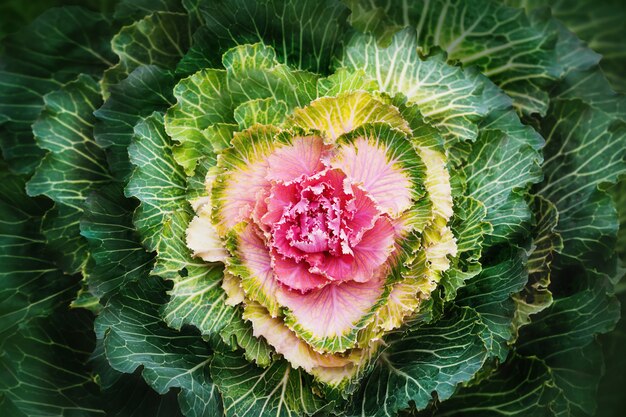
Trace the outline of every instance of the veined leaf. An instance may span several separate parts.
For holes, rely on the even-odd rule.
[[[113,50],[119,57],[119,62],[104,72],[102,82],[103,88],[107,94],[110,85],[116,84],[127,77],[134,69],[142,65],[154,65],[164,69],[173,69],[186,52],[191,40],[191,33],[186,15],[181,13],[161,12],[154,12],[130,25],[125,27],[113,37],[111,41]]]
[[[309,416],[329,406],[309,389],[304,388],[310,386],[312,378],[300,370],[295,370],[284,360],[274,362],[270,367],[263,369],[252,364],[235,352],[233,353],[220,353],[216,354],[211,364],[211,374],[224,398],[224,410],[226,416],[249,417],[257,416],[278,417]]]
[[[99,75],[113,60],[109,42],[114,28],[104,16],[79,7],[67,7],[48,10],[20,32],[12,35],[3,40],[4,51],[3,64],[0,70],[0,120],[4,120],[0,126],[0,144],[5,159],[13,171],[30,174],[38,164],[44,152],[36,146],[31,129],[31,124],[36,120],[44,105],[43,96],[49,92],[57,89],[80,74]]]
[[[77,290],[76,279],[63,274],[46,255],[45,241],[40,231],[43,215],[50,207],[49,203],[40,198],[29,198],[24,191],[25,181],[22,177],[8,173],[6,166],[2,166],[0,173],[0,298],[0,336],[21,324],[26,326],[32,318],[50,315],[58,307],[69,302]]]
[[[543,360],[552,372],[555,385],[563,392],[556,402],[556,406],[570,410],[575,415],[585,414],[590,415],[595,412],[595,398],[597,387],[602,371],[600,350],[595,340],[595,335],[612,330],[619,318],[619,303],[617,299],[607,294],[608,284],[606,279],[594,280],[578,276],[579,287],[569,295],[556,293],[554,303],[536,316],[531,324],[521,328],[517,351],[524,356],[535,356]],[[562,282],[557,285],[563,286]]]
[[[195,34],[191,50],[179,65],[179,70],[188,73],[207,67],[215,67],[219,62],[219,54],[238,44],[263,42],[276,48],[281,62],[300,69],[308,70],[324,74],[328,71],[332,59],[339,48],[341,40],[348,28],[346,17],[349,11],[341,2],[332,0],[313,0],[299,1],[295,0],[261,1],[238,0],[234,1],[196,1],[198,7],[194,7],[203,23],[201,29]]]
[[[165,111],[173,101],[172,88],[175,81],[172,73],[154,66],[139,66],[129,76],[115,85],[110,87],[110,94],[101,107],[94,112],[98,120],[94,128],[94,133],[97,143],[108,151],[107,157],[111,172],[120,180],[127,180],[134,168],[130,162],[127,149],[131,142],[135,124],[155,111]]]
[[[543,16],[528,18],[522,10],[505,6],[496,1],[482,0],[456,1],[441,0],[419,1],[378,0],[363,2],[346,0],[353,12],[351,18],[354,25],[361,30],[372,31],[387,42],[395,30],[408,25],[416,29],[418,49],[427,54],[437,46],[446,52],[449,61],[462,63],[465,67],[476,66],[511,97],[519,109],[525,113],[546,113],[550,97],[544,87],[561,74],[554,50],[556,36],[553,24]]]
[[[186,188],[186,177],[172,157],[170,139],[164,129],[163,122],[163,115],[155,112],[135,126],[135,138],[128,151],[132,163],[137,167],[129,181],[125,191],[127,197],[136,197],[142,202],[135,214],[134,222],[140,232],[144,245],[150,250],[155,250],[165,222],[170,215],[177,211],[185,208],[188,203],[185,198]]]
[[[520,7],[524,7],[528,10],[549,6],[553,16],[560,21],[588,45],[586,49],[590,48],[602,57],[600,66],[615,89],[621,92],[626,92],[626,79],[623,75],[623,68],[626,61],[626,39],[625,35],[626,23],[626,12],[620,0],[604,0],[600,1],[584,0],[559,0],[555,1],[535,0],[507,0],[506,3]],[[576,54],[574,60],[580,60],[580,54]],[[571,47],[567,53],[572,52]]]
[[[152,267],[153,261],[153,256],[147,253],[141,244],[139,237],[133,229],[132,215],[136,205],[132,201],[125,198],[120,185],[115,184],[105,187],[90,195],[85,202],[85,214],[81,217],[80,224],[81,235],[88,240],[91,259],[84,271],[86,281],[91,292],[99,298],[118,289],[128,282],[144,279]]]
[[[470,279],[464,287],[459,290],[457,298],[458,304],[472,307],[480,316],[481,322],[486,326],[490,336],[484,338],[492,354],[502,362],[506,359],[508,352],[508,345],[512,340],[513,336],[511,323],[513,319],[517,306],[512,296],[522,290],[528,280],[528,272],[525,266],[527,259],[522,250],[511,250],[507,255],[505,250],[500,251],[506,255],[502,256],[504,260],[488,267],[484,267],[480,274]]]
[[[168,328],[160,317],[160,309],[167,300],[165,284],[158,277],[144,277],[144,279],[130,283],[109,300],[96,322],[96,333],[99,338],[104,338],[104,346],[107,359],[113,368],[119,372],[132,373],[143,365],[142,376],[151,387],[162,395],[172,388],[181,388],[179,395],[179,402],[185,414],[190,416],[217,415],[221,412],[221,403],[219,395],[208,374],[208,365],[211,358],[209,348],[198,335],[190,331],[178,331]]]
[[[16,409],[26,416],[104,416],[98,387],[90,373],[87,363],[94,346],[93,329],[90,313],[86,311],[74,311],[68,312],[60,309],[48,318],[38,318],[9,336],[0,340],[0,347],[3,353],[0,357],[0,393],[4,398],[4,402],[0,404],[0,410],[5,415],[12,415]]]
[[[438,405],[434,415],[438,417],[459,415],[487,417],[504,415],[513,416],[522,416],[551,417],[555,415],[550,407],[552,402],[556,399],[559,393],[558,389],[553,385],[549,369],[543,362],[535,358],[528,358],[512,356],[495,374],[481,384],[461,389],[455,394],[453,398]]]
[[[433,399],[434,392],[441,401],[449,398],[454,392],[458,384],[469,381],[483,365],[488,355],[488,350],[481,335],[487,328],[481,323],[478,315],[470,308],[452,310],[442,319],[435,323],[425,325],[409,331],[405,336],[400,331],[386,340],[388,347],[382,352],[371,373],[361,384],[361,388],[353,400],[349,412],[350,416],[394,416],[401,410],[408,408],[412,402],[418,411],[424,409]]]
[[[96,81],[88,76],[80,75],[77,79],[67,84],[57,91],[45,95],[42,113],[33,125],[33,130],[38,146],[49,151],[25,187],[30,196],[44,195],[56,202],[56,207],[47,213],[44,225],[44,233],[56,255],[63,270],[68,273],[76,273],[85,263],[87,251],[86,242],[79,234],[79,221],[87,195],[99,186],[109,183],[112,179],[108,171],[104,152],[94,141],[92,131],[95,120],[93,112],[101,103],[100,92]]]

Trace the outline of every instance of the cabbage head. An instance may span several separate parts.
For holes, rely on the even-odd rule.
[[[624,322],[619,324],[626,251],[626,143],[626,7],[618,1],[466,0],[99,0],[39,2],[6,1],[0,8],[0,353],[0,415],[4,416],[371,417],[416,416],[617,416],[626,404],[617,391],[626,381]]]

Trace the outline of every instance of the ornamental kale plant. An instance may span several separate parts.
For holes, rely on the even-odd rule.
[[[626,247],[626,145],[626,67],[626,9],[619,1],[373,0],[93,0],[78,6],[63,1],[3,2],[0,60],[0,407],[1,416],[370,416],[617,416],[626,404],[617,391],[624,386],[626,328],[620,317]]]

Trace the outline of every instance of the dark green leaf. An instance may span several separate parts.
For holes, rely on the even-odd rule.
[[[91,314],[85,311],[68,311],[59,310],[50,317],[34,319],[10,336],[0,341],[2,352],[0,359],[0,391],[7,402],[27,416],[59,416],[63,417],[78,416],[104,416],[99,397],[99,391],[87,364],[90,354],[94,347],[93,326]],[[13,416],[7,412],[7,403],[0,405],[0,411],[7,416]]]
[[[98,120],[94,128],[94,132],[97,143],[108,151],[108,160],[111,172],[119,179],[127,179],[131,174],[133,167],[129,161],[127,149],[131,142],[135,124],[155,111],[165,111],[173,102],[172,88],[175,82],[174,76],[169,72],[154,66],[141,66],[136,69],[125,79],[118,84],[110,87],[110,95],[99,109],[94,113]]]
[[[3,42],[4,49],[3,60],[0,70],[0,121],[4,120],[0,126],[0,144],[5,159],[9,164],[12,170],[23,173],[30,173],[36,167],[44,153],[34,142],[31,126],[38,116],[43,106],[43,95],[57,89],[80,74],[91,74],[99,76],[105,68],[111,65],[113,60],[110,44],[113,27],[103,14],[90,12],[80,7],[66,7],[48,10],[24,29],[6,38]]]
[[[97,296],[101,297],[117,289],[128,282],[144,279],[152,266],[153,256],[147,253],[141,244],[137,233],[133,230],[132,215],[136,205],[131,201],[125,198],[120,185],[116,184],[105,187],[88,197],[85,204],[85,213],[82,217],[80,223],[81,234],[88,240],[91,259],[85,270],[85,278],[91,291]]]
[[[96,321],[96,332],[99,338],[104,338],[104,347],[107,359],[113,368],[119,372],[132,373],[143,366],[142,375],[146,382],[160,394],[164,394],[172,388],[180,388],[179,401],[184,414],[189,416],[218,415],[221,411],[221,403],[219,395],[208,374],[208,364],[211,358],[209,348],[198,335],[191,331],[178,331],[168,328],[160,317],[160,309],[167,300],[166,287],[159,277],[144,277],[144,279],[129,283],[114,296],[109,301]]]
[[[448,399],[454,392],[458,384],[468,382],[483,365],[487,357],[487,348],[481,336],[487,329],[480,321],[478,314],[468,307],[451,311],[442,319],[434,323],[422,326],[408,332],[405,337],[401,332],[387,339],[388,346],[382,353],[376,363],[371,374],[363,382],[351,405],[349,416],[385,416],[394,417],[399,411],[408,408],[411,403],[419,410],[424,409],[433,399],[433,393],[441,400]]]

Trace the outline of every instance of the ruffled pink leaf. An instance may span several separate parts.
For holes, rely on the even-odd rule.
[[[270,227],[261,220],[267,214],[268,210],[267,200],[270,195],[270,190],[268,187],[264,187],[257,192],[255,204],[251,214],[252,219],[263,232],[269,233]]]
[[[231,228],[243,220],[249,218],[256,204],[258,192],[269,186],[269,181],[265,178],[267,170],[267,162],[263,160],[253,162],[244,168],[239,168],[228,173],[225,187],[221,195],[222,206],[220,212],[221,224],[226,230]]]
[[[351,187],[355,197],[348,203],[347,210],[352,213],[351,218],[346,222],[346,226],[350,228],[352,232],[350,236],[350,243],[353,245],[357,244],[361,239],[364,233],[371,228],[372,228],[376,220],[381,213],[375,201],[359,186],[355,186]]]
[[[362,238],[358,244],[352,248],[353,256],[327,256],[322,260],[318,261],[311,269],[312,272],[323,274],[332,279],[339,280],[354,280],[358,282],[365,282],[371,279],[375,276],[377,271],[387,260],[394,249],[395,237],[395,230],[390,220],[386,217],[379,217],[374,226],[363,234]]]
[[[324,144],[322,138],[314,136],[294,137],[291,145],[282,147],[273,152],[268,158],[269,168],[267,174],[268,180],[289,182],[302,176],[311,176],[325,168],[321,161],[323,156],[328,152],[329,147]]]
[[[311,230],[307,235],[307,240],[299,241],[295,241],[292,243],[293,247],[294,247],[305,253],[314,253],[326,251],[329,249],[329,236],[327,232],[320,227],[316,227]]]
[[[280,220],[284,213],[285,209],[291,208],[294,205],[299,201],[298,184],[294,183],[286,184],[282,183],[272,185],[269,197],[266,202],[267,204],[267,211],[261,219],[263,223],[269,226],[272,226]]]
[[[294,233],[293,229],[295,226],[290,223],[281,222],[275,226],[272,235],[272,245],[280,255],[294,258],[299,260],[303,258],[305,254],[298,248],[292,245],[292,241],[289,237]]]
[[[248,224],[238,237],[238,254],[241,260],[242,265],[249,271],[250,276],[242,279],[242,285],[245,291],[254,299],[265,305],[268,309],[273,310],[268,304],[262,301],[270,301],[279,285],[274,276],[272,261],[269,251],[265,244],[264,240],[259,236],[260,231],[252,224]],[[273,315],[277,311],[271,311]]]
[[[304,295],[299,292],[282,289],[277,294],[279,303],[288,308],[295,321],[302,330],[310,332],[317,338],[327,338],[344,335],[350,332],[353,328],[373,307],[385,289],[383,280],[374,279],[364,283],[360,283],[352,281],[327,285],[321,289],[313,290]]]
[[[302,262],[298,262],[293,259],[287,258],[275,253],[274,260],[274,270],[276,279],[285,285],[292,289],[304,292],[322,287],[330,282],[328,279],[321,275],[309,272],[307,263]]]
[[[362,185],[363,189],[370,194],[384,211],[395,216],[400,214],[411,206],[411,182],[395,161],[389,158],[384,144],[372,144],[364,138],[358,138],[354,143],[343,146],[332,162],[332,166],[343,170],[354,183]]]

